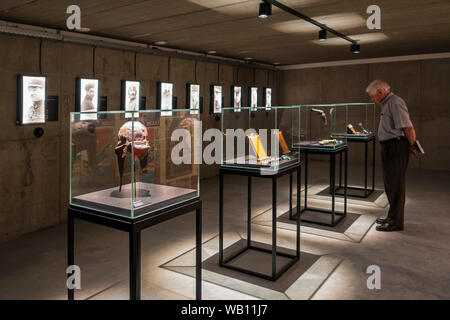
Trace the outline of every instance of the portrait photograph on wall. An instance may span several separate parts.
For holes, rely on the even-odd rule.
[[[270,88],[264,88],[263,97],[264,100],[263,103],[266,109],[267,110],[271,110],[272,106],[272,89]]]
[[[163,110],[172,110],[173,108],[173,83],[169,82],[158,82],[157,95],[157,105],[158,109]],[[172,111],[167,111],[165,112],[161,112],[161,116],[172,116]]]
[[[189,114],[198,114],[200,109],[200,85],[198,84],[187,84],[186,93],[187,91],[187,97],[186,101],[187,103],[187,107],[191,110]]]
[[[30,124],[42,124],[46,122],[45,118],[46,102],[46,76],[33,76],[19,75],[18,80],[18,96],[17,117],[18,123],[23,125]]]
[[[78,112],[98,112],[99,108],[100,95],[99,88],[100,83],[98,79],[81,78],[77,78],[76,87],[76,106],[75,110]],[[97,114],[84,114],[80,115],[80,120],[97,120]]]
[[[222,111],[223,103],[222,94],[223,90],[221,85],[212,85],[211,88],[211,113],[216,114],[221,113]]]
[[[232,95],[232,99],[234,110],[235,112],[239,112],[241,111],[242,103],[242,87],[240,86],[232,86],[232,91],[231,89]]]
[[[257,110],[258,102],[258,88],[256,87],[250,87],[249,90],[250,103],[249,104],[251,111],[255,111]]]
[[[134,81],[122,80],[121,101],[121,109],[127,111],[139,111],[141,106],[140,105],[140,99],[141,85],[139,81]],[[131,118],[134,114],[134,117],[139,117],[139,113],[126,113],[125,116],[127,118]]]

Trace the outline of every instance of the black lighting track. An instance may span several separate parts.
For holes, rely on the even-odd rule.
[[[357,41],[345,35],[340,32],[333,29],[297,11],[277,1],[273,0],[262,0],[273,5],[286,12],[317,26],[322,29],[326,30],[331,33],[341,38],[350,42],[355,45],[359,44],[358,43]]]

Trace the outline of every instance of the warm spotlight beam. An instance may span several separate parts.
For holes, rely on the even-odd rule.
[[[270,3],[275,6],[282,10],[300,18],[323,29],[324,29],[333,34],[339,37],[352,43],[353,44],[357,44],[359,43],[355,40],[323,24],[287,6],[286,6],[279,2],[274,0],[266,0],[266,2]]]

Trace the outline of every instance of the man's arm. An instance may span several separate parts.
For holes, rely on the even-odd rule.
[[[405,136],[411,145],[413,145],[415,143],[416,139],[416,135],[415,130],[413,126],[404,128],[403,129]]]
[[[416,141],[416,135],[415,130],[413,126],[404,128],[403,129],[405,136],[409,142],[410,146],[410,152],[416,155],[420,154],[420,151],[416,149],[416,148],[414,145]]]

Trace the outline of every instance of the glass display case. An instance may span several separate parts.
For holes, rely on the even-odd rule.
[[[164,116],[162,110],[149,110],[136,112],[114,111],[93,113],[94,120],[85,120],[81,113],[76,112],[70,114],[70,204],[114,215],[136,218],[199,197],[199,165],[193,162],[194,153],[193,149],[196,132],[195,128],[199,119],[199,114],[191,114],[192,110],[184,109],[171,110],[170,116]]]
[[[341,135],[345,134],[347,136],[347,140],[368,140],[372,139],[375,135],[376,131],[375,122],[375,103],[350,103],[346,104],[340,104],[336,107],[345,109],[346,121],[345,131],[340,132]]]
[[[294,146],[301,149],[324,150],[336,150],[347,146],[346,122],[346,112],[345,108],[340,108],[334,104],[321,104],[319,105],[302,105],[300,108],[300,131],[300,142]]]
[[[233,108],[224,108],[222,112],[222,133],[224,137],[222,161],[221,165],[224,167],[260,170],[260,169],[271,170],[278,170],[290,165],[300,162],[300,153],[292,147],[300,142],[300,109],[297,105],[290,107],[272,107],[269,111],[264,107],[257,107],[256,111],[250,107],[241,108],[241,113],[236,113]]]

